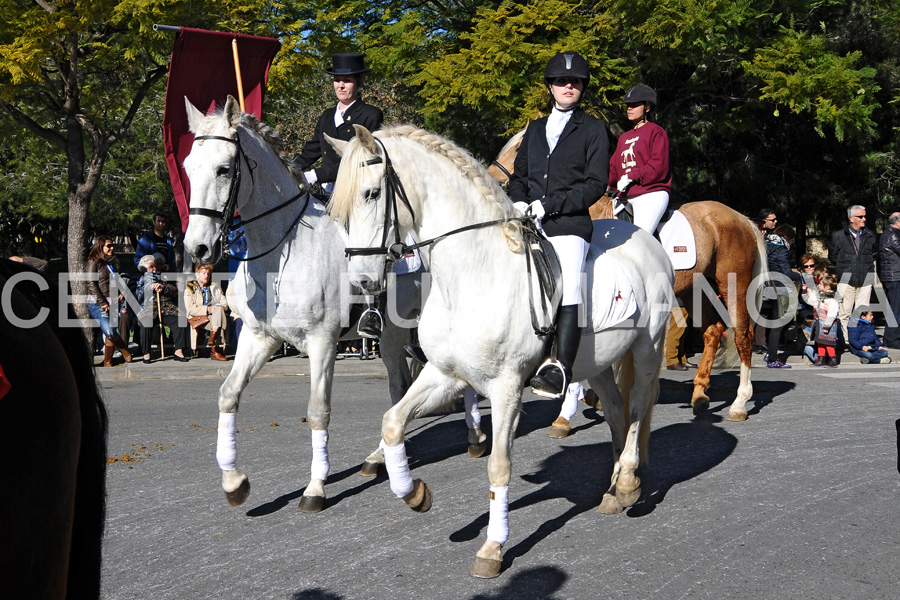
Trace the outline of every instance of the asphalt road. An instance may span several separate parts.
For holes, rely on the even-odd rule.
[[[238,417],[238,466],[250,475],[252,490],[247,504],[234,509],[225,502],[215,455],[218,385],[230,366],[203,360],[99,369],[110,418],[107,523],[103,599],[296,599],[313,600],[390,599],[771,598],[897,598],[900,497],[895,421],[900,415],[896,392],[900,365],[860,365],[850,361],[833,370],[796,365],[792,370],[754,369],[755,394],[745,423],[723,421],[738,381],[736,371],[717,371],[713,377],[710,414],[694,420],[688,405],[690,373],[663,372],[662,393],[654,414],[650,464],[642,470],[643,496],[627,513],[606,517],[596,511],[612,470],[609,430],[599,413],[582,406],[569,439],[553,440],[545,436],[559,406],[527,393],[515,444],[510,499],[510,537],[500,578],[478,581],[467,574],[486,533],[488,502],[487,461],[466,456],[465,426],[461,413],[418,419],[406,439],[414,477],[424,479],[434,491],[434,507],[425,515],[412,512],[390,492],[386,478],[365,479],[358,474],[362,460],[378,443],[381,416],[389,405],[386,380],[380,361],[343,360],[338,363],[330,438],[331,471],[326,510],[314,516],[296,511],[311,461],[308,425],[303,421],[308,393],[306,359],[290,357],[272,361],[246,390]],[[490,408],[482,403],[485,429],[490,431]]]

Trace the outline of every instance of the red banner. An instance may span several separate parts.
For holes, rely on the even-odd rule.
[[[189,153],[193,142],[193,134],[189,133],[184,98],[188,98],[194,106],[207,114],[219,107],[223,107],[228,95],[239,98],[238,87],[231,40],[237,40],[242,86],[244,93],[245,112],[261,118],[263,102],[269,68],[281,44],[277,39],[240,34],[181,28],[175,39],[170,65],[166,94],[164,118],[164,143],[166,160],[182,225],[182,231],[186,230],[188,224],[190,192],[188,179],[182,167],[183,161]]]

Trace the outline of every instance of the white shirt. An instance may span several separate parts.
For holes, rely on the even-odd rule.
[[[554,107],[548,119],[546,127],[546,136],[548,145],[551,153],[555,149],[562,132],[572,115],[573,110],[562,111]]]
[[[346,111],[351,107],[356,100],[355,100],[342,110],[340,108],[340,103],[336,108],[335,112],[334,121],[335,127],[340,127],[344,122],[344,115]]]

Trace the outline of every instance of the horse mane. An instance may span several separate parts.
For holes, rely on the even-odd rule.
[[[463,176],[474,184],[494,218],[512,218],[517,216],[514,208],[506,195],[482,165],[470,153],[447,138],[410,125],[398,125],[374,132],[375,137],[382,139],[397,138],[405,138],[447,159],[458,168]],[[334,189],[329,206],[330,214],[346,227],[349,223],[349,217],[358,193],[362,169],[343,169]],[[363,163],[369,157],[369,152],[354,139],[347,147],[341,161],[351,165]],[[508,238],[521,240],[520,225],[519,220],[511,220],[504,227],[504,231]]]
[[[521,142],[527,129],[527,127],[521,130],[511,137],[507,142],[500,150],[497,154],[498,157],[502,157],[506,153],[512,148]]]
[[[247,113],[241,113],[240,124],[253,132],[269,145],[282,163],[297,177],[303,174],[295,165],[290,155],[285,152],[285,144],[280,135],[277,131],[258,119],[254,115]],[[206,116],[199,132],[194,135],[198,136],[211,134],[220,120],[224,119],[224,106],[218,108],[211,114]]]

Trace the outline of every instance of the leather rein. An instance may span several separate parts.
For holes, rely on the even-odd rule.
[[[218,210],[203,208],[190,208],[189,214],[207,217],[221,222],[218,234],[223,250],[223,257],[242,262],[252,261],[264,257],[280,247],[301,220],[308,207],[311,195],[308,188],[305,184],[301,185],[298,193],[282,203],[251,218],[234,223],[235,216],[237,209],[237,200],[242,179],[240,165],[242,156],[249,166],[251,161],[244,153],[238,138],[211,135],[195,136],[195,141],[202,140],[216,140],[234,144],[236,148],[233,170],[234,175],[230,183],[228,196],[224,209]],[[270,249],[254,256],[246,257],[237,256],[229,252],[228,236],[243,227],[278,211],[296,202],[299,198],[304,198],[304,204],[297,216],[277,243]],[[251,182],[253,178],[253,166],[249,169]]]

